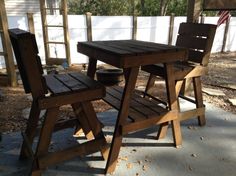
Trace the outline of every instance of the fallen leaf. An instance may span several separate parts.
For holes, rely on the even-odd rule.
[[[197,157],[197,154],[191,154],[192,157]]]
[[[137,162],[140,166],[142,163],[142,161],[138,160]]]
[[[119,159],[121,160],[128,161],[128,157],[126,156],[124,157],[120,157]]]
[[[145,165],[144,164],[142,168],[143,170],[144,171],[145,171],[149,168]]]
[[[131,163],[127,163],[126,165],[127,169],[131,169],[132,168],[132,164]]]
[[[137,152],[137,150],[135,149],[131,150],[134,152]]]
[[[112,142],[112,136],[108,135],[105,137],[107,142],[110,143]]]

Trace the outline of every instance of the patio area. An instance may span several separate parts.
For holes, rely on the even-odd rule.
[[[24,30],[16,23],[8,26],[8,15],[3,2],[0,6],[0,16],[3,50],[0,54],[4,60],[4,67],[0,66],[0,84],[13,86],[22,85],[15,88],[0,88],[1,117],[0,128],[0,176],[46,176],[101,175],[132,176],[151,175],[170,176],[174,175],[187,176],[234,176],[236,172],[236,137],[235,128],[236,124],[235,91],[235,52],[223,62],[220,55],[215,55],[210,59],[210,53],[229,51],[234,51],[234,35],[232,25],[236,18],[230,18],[229,11],[225,19],[221,21],[222,16],[206,19],[200,12],[212,10],[236,10],[235,4],[228,0],[224,0],[225,4],[221,5],[222,0],[216,1],[204,1],[202,8],[199,0],[189,0],[187,4],[187,11],[186,16],[180,20],[172,14],[165,21],[167,25],[161,25],[161,30],[153,29],[153,19],[156,24],[164,24],[156,21],[158,17],[145,18],[136,16],[135,7],[131,15],[116,21],[123,28],[115,28],[110,16],[102,19],[93,14],[93,18],[105,22],[100,26],[111,25],[101,31],[92,18],[92,13],[87,13],[83,16],[83,20],[72,20],[67,15],[67,1],[63,0],[58,8],[49,7],[45,0],[39,0],[40,4],[34,4],[41,16],[35,16],[24,9],[27,14]],[[125,81],[114,87],[105,87],[94,79],[99,64],[97,60],[123,70]],[[183,83],[189,88],[187,79],[192,79],[195,101],[179,92]],[[140,69],[146,73],[164,78],[166,85],[161,80],[147,79],[147,75],[139,75]],[[79,64],[86,74],[79,73],[74,69],[72,74],[68,67]],[[84,21],[86,24],[71,28],[69,21]],[[62,33],[53,32],[56,36],[48,36],[51,27],[61,28]],[[11,46],[13,46],[14,53],[20,75],[16,73]],[[159,93],[162,100],[163,92],[167,93],[167,100],[159,101],[155,91]],[[46,67],[41,64],[54,65],[53,72],[49,73]],[[218,44],[213,47],[216,29],[221,39],[215,38]],[[65,58],[60,56],[61,49],[55,46],[63,45]],[[147,91],[142,97],[136,89],[143,91],[147,83]],[[149,32],[142,29],[149,21],[151,25]],[[110,107],[118,109],[109,109],[100,102],[102,98]],[[58,11],[58,14],[47,14],[48,9]],[[39,33],[44,42],[39,44],[37,37]],[[40,32],[35,24],[40,17]],[[22,82],[26,93],[31,93],[30,96],[23,95]],[[30,158],[26,160],[19,160],[19,156]],[[110,144],[110,153],[107,152],[107,143]],[[209,63],[209,76],[201,78],[208,73],[208,61]],[[55,44],[52,52],[49,44]],[[212,65],[211,59],[215,59],[216,65]],[[80,40],[82,35],[86,38],[84,42]],[[58,20],[55,15],[59,15],[62,19]],[[95,112],[104,127],[98,121]],[[165,34],[159,33],[164,28]],[[58,35],[63,40],[58,42]],[[164,135],[168,127],[167,137]],[[129,32],[127,36],[123,29]],[[150,33],[149,38],[144,33]],[[149,90],[149,84],[154,87]],[[178,102],[178,97],[184,98]],[[124,28],[123,24],[130,24]],[[109,158],[105,162],[102,158]],[[81,53],[87,56],[80,57]],[[73,111],[75,116],[70,116]],[[193,117],[198,115],[198,120]],[[145,20],[141,24],[140,19]],[[144,40],[139,36],[145,36]],[[20,152],[23,140],[24,144]],[[81,33],[81,26],[84,26]],[[157,131],[159,136],[157,141]],[[141,76],[142,80],[138,81]]]
[[[234,176],[236,172],[235,164],[236,162],[236,135],[235,131],[236,121],[236,115],[225,111],[210,104],[206,103],[206,111],[207,125],[203,127],[197,126],[195,119],[182,122],[183,145],[180,149],[176,149],[172,143],[172,139],[170,129],[166,138],[157,142],[154,138],[158,129],[154,128],[128,135],[123,138],[123,145],[120,152],[117,167],[113,175],[121,176],[126,175],[140,176],[145,175],[154,176],[158,175],[162,176],[179,175],[183,176],[187,175],[196,176],[204,175],[213,176],[220,176],[225,175],[230,176]],[[0,176],[26,176],[30,167],[30,163],[22,162],[18,161],[19,152],[22,141],[22,136],[18,132],[3,135],[0,145],[0,158],[5,158],[0,160]],[[106,162],[102,160],[100,153],[96,153],[83,158],[76,158],[49,168],[44,173],[45,176],[58,176],[89,175],[103,175]],[[99,113],[99,118],[105,125],[104,131],[107,139],[110,143],[114,128],[113,128],[117,114],[116,110],[110,110],[103,113]],[[61,136],[68,136],[68,130],[56,133],[50,148],[52,150],[60,148],[67,144],[71,144],[71,137],[65,137],[63,141]],[[189,108],[190,104],[185,102],[181,102],[185,108]]]

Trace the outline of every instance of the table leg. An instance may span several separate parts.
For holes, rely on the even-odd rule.
[[[197,78],[193,78],[194,90],[195,97],[196,103],[196,108],[199,108],[204,107],[202,95],[202,92],[201,81],[200,77],[195,77]],[[198,116],[198,122],[200,126],[204,126],[206,123],[205,114],[201,114],[203,115]]]
[[[166,136],[169,124],[169,122],[165,122],[165,123],[160,124],[159,130],[158,131],[157,140],[165,138],[165,136]]]
[[[149,93],[151,93],[149,91],[153,86],[154,88],[155,82],[155,78],[157,77],[153,74],[150,74],[149,78],[147,82],[147,85],[144,92],[144,96]]]
[[[87,74],[90,78],[94,78],[96,70],[97,60],[93,58],[89,58],[89,62],[88,67]]]
[[[177,97],[176,92],[175,86],[174,71],[173,64],[171,63],[167,63],[165,64],[166,76],[166,83],[169,105],[170,110],[175,110],[179,112]],[[182,143],[182,138],[179,119],[178,117],[175,121],[174,119],[171,123],[172,125],[172,130],[174,142],[176,147],[180,146]],[[167,131],[168,125],[169,124],[163,124],[160,128],[159,133],[159,137],[163,137]]]
[[[108,173],[112,173],[115,169],[119,153],[122,142],[122,136],[120,130],[121,125],[125,123],[125,122],[128,117],[130,100],[131,95],[133,90],[134,90],[136,81],[137,79],[139,68],[140,67],[136,67],[134,68],[126,69],[126,82],[124,90],[122,97],[120,108],[118,116],[116,123],[115,129],[111,145],[108,159],[105,172]]]

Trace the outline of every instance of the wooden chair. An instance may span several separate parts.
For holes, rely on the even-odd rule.
[[[78,73],[57,74],[43,75],[43,71],[38,52],[35,36],[28,32],[18,29],[10,29],[9,33],[21,77],[23,82],[24,88],[26,93],[31,93],[33,98],[28,122],[26,131],[23,133],[24,141],[21,150],[20,158],[32,158],[33,160],[32,168],[30,174],[36,176],[41,175],[43,169],[55,163],[70,159],[77,156],[90,154],[94,152],[101,151],[104,158],[107,158],[107,144],[102,131],[102,125],[97,118],[94,110],[91,101],[99,99],[105,96],[105,87],[99,83],[82,74]],[[77,131],[79,128],[79,124],[89,140],[83,143],[72,146],[66,149],[50,153],[48,150],[53,132],[70,127],[76,127]],[[59,120],[58,117],[60,107],[69,104],[72,106],[76,117],[65,120]],[[39,116],[42,109],[46,109],[46,113],[41,128],[38,128]],[[33,152],[32,146],[33,140],[36,135],[38,129],[40,134],[35,152]]]
[[[190,110],[181,112],[179,117],[181,121],[197,116],[198,118],[199,125],[205,125],[205,106],[203,102],[201,83],[201,76],[207,74],[208,70],[207,66],[209,61],[210,53],[212,46],[215,34],[216,29],[216,25],[207,24],[191,23],[181,23],[179,29],[177,38],[176,45],[186,47],[189,49],[188,60],[184,62],[176,62],[174,66],[174,70],[175,74],[173,75],[176,82],[175,87],[176,95],[195,104],[197,108]],[[154,85],[155,77],[158,76],[164,78],[166,82],[166,70],[164,65],[148,65],[142,67],[142,70],[151,73],[146,87],[145,94],[148,95],[151,87]],[[194,95],[195,99],[190,98],[181,93],[181,88],[183,84],[186,79],[192,79]],[[168,100],[168,86],[167,89],[167,102]],[[160,137],[163,135],[159,133]],[[167,127],[167,124],[164,125]]]

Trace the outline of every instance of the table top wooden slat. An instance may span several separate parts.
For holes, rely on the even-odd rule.
[[[132,53],[130,52],[125,48],[124,47],[121,49],[110,46],[109,45],[110,40],[109,42],[103,41],[97,41],[95,42],[83,42],[83,44],[88,45],[90,47],[92,47],[97,48],[106,52],[109,52],[120,55],[127,55]]]
[[[121,40],[120,43],[127,44],[129,44],[134,47],[139,47],[144,48],[151,51],[156,50],[169,49],[171,47],[176,47],[174,46],[168,45],[159,43],[149,42],[144,41],[132,40]]]
[[[125,41],[120,41],[120,43],[118,46],[116,41],[110,41],[109,43],[107,42],[104,44],[109,46],[111,47],[123,50],[125,49],[127,51],[133,53],[142,53],[146,52],[155,51],[155,49],[143,48],[142,46],[138,45],[134,45]],[[105,42],[101,42],[102,45]]]
[[[82,42],[78,42],[77,48],[78,52],[86,55],[91,58],[94,58],[117,67],[121,68],[125,68],[144,65],[161,63],[165,63],[183,60],[186,60],[187,56],[187,50],[182,47],[172,46],[161,44],[149,42],[140,41],[136,40],[114,40],[112,41],[104,41]]]

